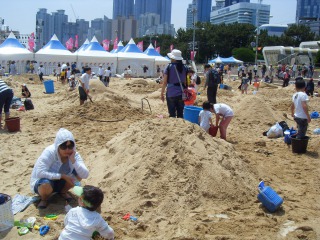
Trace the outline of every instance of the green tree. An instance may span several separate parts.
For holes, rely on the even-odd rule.
[[[255,60],[255,54],[251,49],[247,48],[236,48],[232,50],[232,55],[236,58],[245,62],[254,62]]]

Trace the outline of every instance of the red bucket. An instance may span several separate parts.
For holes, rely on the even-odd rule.
[[[219,127],[217,126],[210,126],[209,130],[209,134],[213,137],[215,137],[217,134]]]
[[[20,118],[18,117],[13,117],[11,118],[5,119],[5,121],[7,128],[9,132],[15,132],[20,130]]]

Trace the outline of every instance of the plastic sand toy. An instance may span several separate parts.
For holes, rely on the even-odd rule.
[[[21,227],[20,229],[19,227],[18,233],[20,236],[23,235],[27,234],[29,231],[30,230],[26,227]]]
[[[45,216],[44,219],[47,220],[56,220],[58,217],[58,215],[53,214],[49,214]]]
[[[41,236],[43,236],[48,233],[48,232],[50,229],[51,228],[47,225],[43,225],[45,226],[41,226],[39,230]]]

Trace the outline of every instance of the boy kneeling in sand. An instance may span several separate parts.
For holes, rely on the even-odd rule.
[[[79,197],[78,201],[79,205],[78,207],[70,209],[66,215],[64,221],[65,227],[60,235],[59,240],[88,240],[92,239],[92,235],[96,230],[103,237],[109,240],[114,240],[114,232],[113,230],[96,210],[99,208],[103,201],[104,196],[102,191],[98,187],[87,185],[83,187],[75,186],[72,191]]]
[[[234,115],[233,111],[230,106],[226,105],[228,104],[218,103],[220,104],[213,104],[211,109],[214,114],[216,114],[216,126],[219,126],[220,132],[220,138],[226,140],[227,130],[228,126],[232,119]],[[221,121],[220,121],[220,117],[222,118]]]

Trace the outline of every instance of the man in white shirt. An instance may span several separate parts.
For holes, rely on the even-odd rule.
[[[80,105],[83,105],[86,100],[87,100],[89,92],[89,82],[91,78],[91,69],[90,67],[86,67],[85,66],[84,71],[86,73],[82,74],[79,89],[80,101]],[[90,99],[90,96],[89,97]]]

